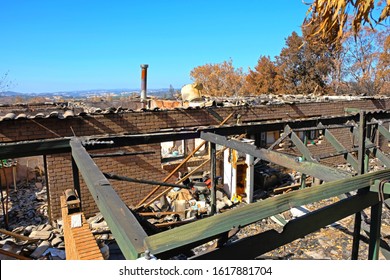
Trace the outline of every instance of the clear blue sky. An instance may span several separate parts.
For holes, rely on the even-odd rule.
[[[231,58],[235,67],[242,67],[244,71],[255,66],[260,55],[276,56],[284,46],[285,38],[295,31],[299,32],[308,7],[299,0],[285,0],[271,1],[259,0],[219,1],[207,0],[147,1],[53,0],[0,0],[0,15],[1,32],[0,51],[0,75],[8,71],[10,78],[16,85],[10,90],[24,92],[43,92],[94,89],[140,88],[140,64],[149,64],[148,75],[148,88],[167,88],[171,83],[176,90],[191,82],[190,71],[195,67],[209,63],[219,63]]]

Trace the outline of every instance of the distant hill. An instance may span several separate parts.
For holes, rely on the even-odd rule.
[[[55,98],[53,97],[72,98],[85,98],[95,96],[103,96],[107,95],[118,96],[125,96],[140,93],[140,89],[93,89],[91,90],[83,90],[67,91],[55,92],[33,93],[23,93],[19,92],[11,91],[0,92],[0,97],[19,97],[29,99],[29,98],[40,97]],[[169,88],[162,88],[160,89],[147,89],[148,95],[155,96],[163,96],[169,94]]]

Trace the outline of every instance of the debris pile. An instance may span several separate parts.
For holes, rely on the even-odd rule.
[[[9,211],[5,214],[1,208],[0,213],[3,219],[7,216],[8,220],[8,230],[0,230],[0,252],[10,253],[15,258],[44,259],[61,260],[65,259],[65,248],[64,239],[61,222],[49,224],[48,219],[47,190],[42,178],[37,178],[37,182],[20,183],[15,190],[10,190],[7,198],[3,192],[4,197],[9,200]]]
[[[187,189],[185,188],[173,188],[167,195],[145,207],[136,210],[138,214],[149,223],[159,229],[166,229],[187,223],[212,215],[211,188],[211,182],[207,174],[202,180],[189,182],[188,186],[192,186]],[[216,197],[216,212],[223,212],[233,207],[242,201],[240,200],[231,198],[230,200],[221,183],[217,184]]]

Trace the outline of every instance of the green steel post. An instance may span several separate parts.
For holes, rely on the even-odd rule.
[[[366,153],[365,149],[366,131],[366,116],[364,111],[360,111],[359,120],[359,136],[358,140],[359,142],[358,161],[358,174],[360,175],[364,174]],[[361,226],[361,222],[362,220],[360,211],[355,214],[354,230],[353,235],[352,254],[350,259],[355,260],[359,259],[358,258],[359,252],[359,246]]]
[[[300,188],[302,189],[306,188],[306,174],[302,173],[301,180],[301,184]],[[304,134],[305,132],[304,139],[304,143],[303,141],[305,148],[307,145],[307,133],[305,130]],[[305,155],[302,156],[302,157],[303,162],[304,161],[306,160]]]
[[[73,176],[74,188],[76,191],[80,201],[80,209],[82,212],[82,204],[81,191],[80,186],[79,171],[78,167],[72,155],[72,168]]]
[[[372,260],[376,260],[379,258],[380,242],[381,219],[382,213],[382,202],[378,203],[378,204],[371,206],[371,220],[370,227],[369,244],[369,248],[368,259]],[[372,125],[368,123],[367,128],[367,133],[369,141],[375,144],[376,128],[372,129]],[[366,153],[365,172],[369,172],[369,158],[368,153]]]
[[[369,242],[369,248],[368,259],[371,260],[376,260],[379,258],[380,242],[381,219],[382,213],[382,202],[378,203],[378,204],[371,206],[371,218]]]
[[[211,177],[211,213],[209,214],[214,215],[216,212],[216,144],[210,142],[210,153]]]

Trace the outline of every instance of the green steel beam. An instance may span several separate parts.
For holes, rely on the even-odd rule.
[[[144,230],[138,222],[136,218],[120,198],[111,185],[97,166],[81,143],[80,139],[74,138],[69,142],[72,150],[72,156],[88,188],[100,211],[104,217],[120,248],[126,259],[138,259],[145,251],[143,242],[147,235]]]
[[[385,128],[381,123],[380,125],[380,122],[374,119],[372,119],[378,122],[378,129],[381,135],[383,135],[389,142],[390,140],[390,134],[389,130]]]
[[[365,111],[360,111],[359,116],[359,123],[358,142],[359,146],[358,155],[358,175],[362,175],[367,172],[365,163],[368,163],[367,151],[365,147],[366,143],[367,129],[367,119]],[[360,211],[355,214],[354,226],[353,237],[352,247],[351,260],[358,260],[359,250],[360,236],[362,216]],[[356,129],[354,127],[354,133],[356,133]],[[363,190],[358,190],[358,193],[362,191]]]
[[[211,183],[211,190],[210,197],[211,211],[210,215],[212,215],[216,214],[217,210],[216,205],[217,205],[217,201],[216,192],[217,191],[216,184],[216,144],[214,143],[209,143],[210,151],[210,159],[211,177],[210,175]]]
[[[195,131],[186,131],[177,131],[129,135],[104,135],[96,136],[78,137],[84,143],[87,150],[94,150],[137,145],[155,143],[159,143],[167,141],[174,141],[178,140],[198,138],[200,133]],[[9,158],[27,157],[30,156],[45,155],[63,153],[69,153],[71,150],[69,142],[72,137],[66,137],[64,138],[54,139],[36,140],[6,143],[0,143],[0,159]]]
[[[328,142],[335,148],[337,152],[341,152],[346,150],[344,146],[338,141],[328,129],[325,129],[325,131],[324,135]],[[358,171],[358,162],[351,153],[347,152],[349,153],[344,154],[344,156],[348,163],[351,164],[351,165],[356,172]]]
[[[372,148],[369,148],[370,152],[382,162],[387,168],[390,168],[390,158],[379,149],[376,147]],[[375,145],[368,139],[366,139],[366,145]]]
[[[353,196],[317,210],[290,221],[285,225],[281,234],[274,230],[266,231],[234,242],[209,252],[196,256],[192,259],[253,259],[261,255],[293,241],[335,222],[373,205],[378,202],[378,197],[370,193]]]
[[[308,188],[273,197],[250,204],[243,207],[226,212],[185,225],[160,233],[145,238],[145,247],[153,254],[157,254],[166,252],[190,245],[202,241],[207,241],[217,237],[229,231],[234,228],[239,228],[271,216],[288,210],[292,208],[335,196],[352,191],[370,186],[372,181],[389,178],[390,174],[390,170],[383,170],[354,177],[331,182],[323,184],[314,188]]]
[[[290,135],[290,138],[291,140],[299,151],[301,152],[304,157],[305,160],[311,162],[316,162],[313,158],[311,153],[305,144],[301,140],[293,130]],[[305,141],[307,141],[307,136],[305,136]],[[288,125],[287,128],[288,129],[292,130],[291,129]]]
[[[0,159],[12,158],[27,157],[32,156],[45,155],[70,152],[70,148],[69,144],[70,138],[63,138],[59,139],[54,139],[40,140],[28,141],[9,143],[0,143]]]
[[[309,175],[327,182],[341,179],[352,176],[351,175],[340,171],[336,169],[325,166],[314,162],[298,162],[295,157],[293,157],[282,153],[266,150],[268,149],[257,148],[256,146],[245,143],[235,140],[229,140],[225,137],[217,134],[201,132],[201,139],[211,142],[246,153],[263,160],[277,164]]]

